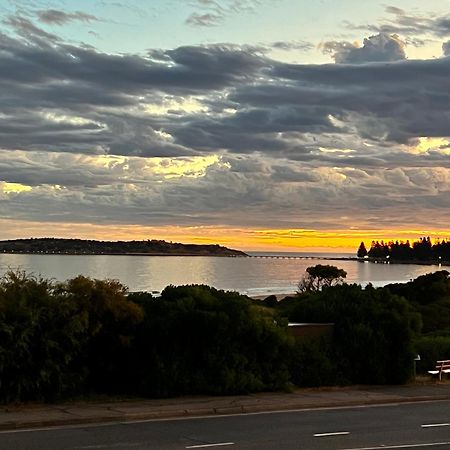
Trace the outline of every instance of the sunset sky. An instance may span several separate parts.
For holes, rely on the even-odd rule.
[[[355,250],[363,239],[369,246],[372,239],[415,239],[422,235],[450,238],[450,0],[371,0],[0,0],[0,239],[55,236],[111,240],[156,239],[200,243],[217,243],[245,250]]]

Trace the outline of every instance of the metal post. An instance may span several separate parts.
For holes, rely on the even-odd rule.
[[[415,356],[413,363],[414,361],[414,380],[416,380],[416,362],[421,360],[421,358],[419,354],[417,354],[416,357]]]

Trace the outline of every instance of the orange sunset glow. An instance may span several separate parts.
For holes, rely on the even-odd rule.
[[[408,240],[412,242],[422,236],[429,236],[433,239],[446,239],[450,234],[450,230],[334,230],[271,229],[226,228],[222,227],[178,227],[174,226],[158,227],[152,227],[121,225],[110,225],[102,226],[84,223],[78,224],[57,223],[57,224],[48,223],[43,234],[41,223],[35,223],[1,220],[0,224],[6,238],[53,237],[70,238],[75,235],[79,238],[111,241],[116,240],[144,240],[151,239],[200,244],[217,244],[246,251],[286,251],[303,252],[307,251],[324,252],[328,251],[348,253],[354,253],[362,240],[369,247],[372,240],[385,241],[393,240],[404,241]]]

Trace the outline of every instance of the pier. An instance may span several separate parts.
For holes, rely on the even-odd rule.
[[[285,259],[308,260],[320,260],[337,261],[344,260],[348,261],[359,260],[355,257],[338,257],[316,256],[310,256],[288,255],[248,255],[247,257],[251,258],[266,259]]]

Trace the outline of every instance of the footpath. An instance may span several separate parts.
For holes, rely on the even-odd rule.
[[[137,399],[118,401],[102,401],[74,402],[58,404],[33,404],[0,406],[0,430],[16,430],[28,428],[36,428],[62,426],[151,420],[251,413],[332,407],[337,407],[446,400],[450,400],[450,381],[421,384],[417,383],[403,386],[357,386],[337,388],[300,389],[287,393],[262,393],[224,397],[206,396],[198,396],[169,399]]]

